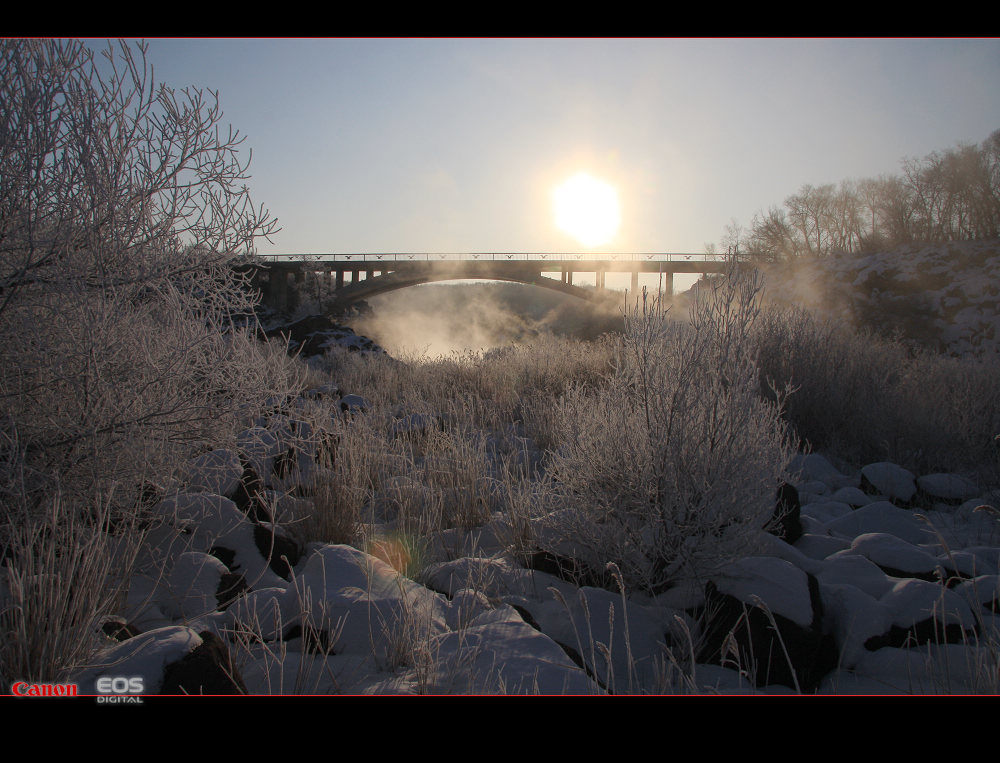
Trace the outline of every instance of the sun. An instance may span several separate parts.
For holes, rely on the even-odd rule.
[[[595,247],[610,242],[617,232],[621,221],[620,207],[617,192],[613,186],[583,171],[574,175],[553,189],[552,196],[556,227],[576,238],[584,247]]]

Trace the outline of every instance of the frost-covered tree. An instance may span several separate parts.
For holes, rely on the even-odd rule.
[[[238,133],[223,127],[217,95],[194,89],[176,90],[154,82],[144,45],[112,44],[101,58],[80,42],[0,39],[0,692],[10,680],[56,680],[91,656],[99,644],[101,619],[115,609],[142,541],[141,494],[147,482],[169,478],[196,447],[211,444],[256,411],[267,396],[286,391],[294,379],[284,352],[260,343],[238,318],[249,314],[255,299],[232,267],[232,259],[252,252],[254,240],[276,230],[268,213],[252,203],[245,184],[249,159]]]
[[[253,205],[246,184],[249,157],[237,132],[224,127],[217,94],[195,89],[176,90],[155,82],[144,44],[111,44],[101,57],[76,41],[6,39],[0,43],[0,458],[8,471],[7,488],[22,496],[58,489],[64,499],[135,488],[139,481],[167,468],[182,448],[234,413],[235,401],[251,405],[274,386],[273,365],[254,357],[265,351],[233,324],[233,316],[252,308],[253,298],[230,265],[234,257],[252,252],[254,240],[277,229],[267,211]]]

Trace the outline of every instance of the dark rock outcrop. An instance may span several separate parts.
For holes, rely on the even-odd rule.
[[[159,694],[168,695],[220,695],[247,694],[247,689],[232,660],[226,645],[220,638],[210,631],[203,631],[199,635],[203,642],[180,660],[167,666]]]
[[[301,557],[301,552],[297,544],[290,539],[278,533],[274,527],[269,525],[257,524],[254,528],[254,540],[257,548],[263,557],[267,559],[270,569],[285,580],[290,580],[291,570],[298,564]]]
[[[777,613],[768,614],[762,609],[720,592],[712,582],[706,584],[706,600],[704,608],[693,614],[706,620],[702,646],[696,658],[697,662],[735,667],[748,672],[758,689],[775,683],[796,689],[796,682],[803,693],[814,693],[822,678],[837,666],[838,655],[834,640],[822,632],[823,609],[817,580],[813,575],[807,575],[813,618],[809,627],[804,627]]]
[[[794,544],[803,534],[803,527],[801,521],[801,504],[798,492],[794,486],[783,482],[777,493],[774,513],[768,527],[769,532],[789,544]]]

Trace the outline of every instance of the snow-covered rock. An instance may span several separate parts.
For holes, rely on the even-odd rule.
[[[238,454],[231,449],[217,449],[197,457],[188,463],[184,471],[184,478],[189,492],[200,492],[221,495],[229,495],[234,491],[243,471]]]
[[[917,489],[914,475],[909,471],[889,462],[879,462],[864,466],[861,471],[863,486],[865,481],[873,487],[875,492],[886,496],[893,500],[903,503],[908,503],[916,493]]]
[[[976,486],[966,478],[956,474],[939,473],[921,476],[917,478],[917,485],[919,489],[931,497],[947,501],[955,501],[959,502],[973,498],[979,493]]]

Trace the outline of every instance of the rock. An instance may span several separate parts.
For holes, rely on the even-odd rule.
[[[959,504],[978,495],[978,491],[975,485],[967,479],[957,474],[938,473],[917,477],[917,486],[921,491],[932,498],[948,503]]]
[[[101,628],[102,632],[114,640],[121,642],[140,634],[139,628],[127,622],[125,618],[117,616],[112,616],[107,618]]]
[[[891,591],[895,583],[879,566],[866,557],[847,550],[834,554],[826,560],[821,569],[817,574],[817,578],[822,585],[847,585],[877,600]]]
[[[804,534],[801,520],[801,506],[798,493],[795,487],[787,483],[783,483],[778,491],[775,509],[769,531],[789,544],[793,544]]]
[[[725,580],[725,586],[741,597],[720,591],[714,580],[706,584],[704,609],[694,615],[706,618],[701,647],[696,657],[698,663],[736,666],[749,672],[757,688],[777,684],[808,693],[813,693],[825,675],[837,666],[838,655],[833,639],[822,633],[823,608],[817,579],[780,560],[769,560],[768,567],[775,567],[771,562],[783,564],[781,572],[789,576],[782,581],[770,581],[786,591],[772,597],[763,594],[760,599],[770,610],[770,616],[756,601],[748,601],[747,592],[762,589],[748,575],[743,581],[746,587],[732,585],[732,579]]]
[[[169,524],[178,529],[191,531],[197,550],[206,550],[215,544],[216,540],[249,523],[246,515],[239,511],[233,501],[220,495],[213,495],[201,493],[182,493],[165,498],[154,507],[153,511]]]
[[[247,515],[250,520],[256,522],[272,522],[273,518],[264,499],[265,486],[253,465],[245,457],[240,458],[243,469],[241,477],[235,489],[229,497],[240,511]]]
[[[257,547],[263,557],[268,560],[269,566],[277,575],[286,580],[290,579],[291,569],[295,567],[299,562],[301,555],[298,545],[290,539],[280,534],[273,525],[259,524],[254,527],[254,540]]]
[[[249,586],[242,574],[227,572],[221,575],[216,593],[216,598],[219,611],[224,611],[238,598],[243,595],[249,590]]]
[[[367,401],[361,395],[349,394],[342,397],[340,403],[340,408],[343,413],[365,413],[370,407]]]
[[[852,539],[864,533],[878,532],[894,535],[909,543],[916,545],[934,541],[935,537],[932,530],[918,519],[912,511],[900,508],[887,501],[876,501],[828,523],[825,528],[831,534]]]
[[[282,452],[283,446],[276,435],[264,426],[255,426],[240,433],[237,438],[237,444],[242,461],[246,460],[258,475],[265,475],[270,474],[274,458]]]
[[[613,577],[608,572],[593,570],[583,563],[576,560],[547,551],[542,550],[534,552],[523,561],[528,569],[549,574],[578,586],[590,586],[600,588],[612,589],[615,584]]]
[[[165,582],[166,587],[163,592],[166,598],[164,603],[169,605],[172,616],[190,620],[216,610],[218,606],[217,593],[221,584],[222,576],[230,572],[219,559],[206,553],[196,552],[184,552],[177,557],[172,569]]]
[[[839,552],[835,557],[846,555],[860,555],[870,560],[889,576],[903,578],[916,578],[931,582],[937,582],[941,579],[940,562],[927,552],[893,535],[882,533],[865,533],[855,538],[849,550]]]
[[[843,503],[855,508],[867,505],[875,500],[859,488],[851,486],[846,486],[836,491],[831,497],[832,501]]]
[[[914,475],[909,471],[889,462],[880,462],[867,465],[862,468],[862,489],[867,492],[886,496],[896,503],[908,506],[917,491]]]
[[[800,470],[804,481],[818,481],[835,490],[849,482],[849,478],[839,472],[828,459],[816,452],[804,455],[799,455],[794,458],[789,468],[794,472]]]
[[[893,624],[886,633],[867,639],[864,647],[871,652],[886,647],[901,647],[919,644],[962,643],[974,637],[976,619],[966,600],[951,590],[930,582],[914,579],[905,579],[897,583],[879,602],[889,609]]]
[[[201,492],[224,496],[232,494],[235,490],[243,470],[237,452],[227,449],[217,449],[191,460],[185,468],[184,473],[189,492]]]
[[[315,549],[282,598],[282,611],[298,610],[300,626],[338,634],[336,645],[338,654],[371,655],[382,669],[395,669],[403,655],[399,650],[402,638],[407,644],[449,631],[445,617],[449,607],[446,598],[404,577],[383,561],[346,545],[328,545]]]
[[[227,648],[220,638],[210,631],[202,631],[199,635],[202,643],[180,660],[167,666],[159,694],[195,695],[224,694],[222,695],[246,694],[247,690],[232,660]]]

